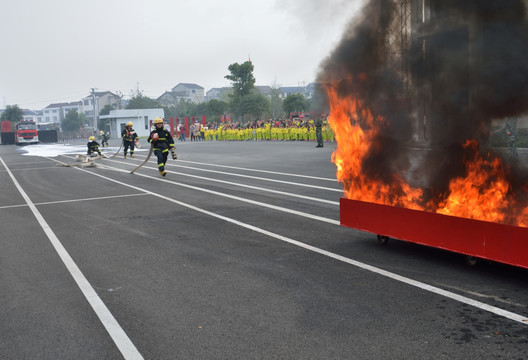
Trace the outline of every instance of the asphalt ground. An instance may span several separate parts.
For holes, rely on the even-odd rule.
[[[314,142],[193,142],[177,143],[179,160],[169,160],[165,179],[158,174],[154,157],[133,175],[129,172],[146,158],[147,148],[138,149],[135,159],[118,157],[96,160],[96,167],[80,167],[73,154],[86,152],[86,143],[0,147],[0,359],[442,359],[528,359],[528,281],[527,270],[483,261],[473,268],[466,265],[461,255],[391,239],[385,246],[378,243],[375,235],[340,226],[338,201],[342,194],[331,159],[335,143],[316,149]],[[103,150],[108,157],[118,150],[118,142]]]

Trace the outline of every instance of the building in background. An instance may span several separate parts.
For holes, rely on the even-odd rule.
[[[93,124],[95,124],[101,110],[107,105],[114,109],[118,109],[121,105],[121,101],[120,97],[113,93],[109,91],[105,91],[103,92],[94,92],[88,96],[84,97],[82,100],[82,111]]]
[[[176,106],[180,100],[189,101],[196,103],[201,103],[205,101],[204,88],[196,84],[190,83],[180,83],[172,88],[170,92],[166,92],[156,99],[161,104],[165,106]]]
[[[118,110],[111,110],[109,115],[101,115],[99,118],[103,121],[108,122],[110,130],[110,138],[115,139],[120,138],[123,129],[128,122],[132,122],[134,130],[136,130],[139,137],[147,137],[150,133],[150,122],[159,117],[164,118],[164,109],[120,109]]]

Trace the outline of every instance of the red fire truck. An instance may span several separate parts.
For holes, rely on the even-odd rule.
[[[38,143],[38,129],[36,124],[32,121],[23,121],[15,123],[15,142],[17,145]]]

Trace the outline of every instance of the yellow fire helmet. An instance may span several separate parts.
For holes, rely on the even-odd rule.
[[[91,141],[95,140],[94,136],[90,136],[89,139]]]
[[[157,118],[154,120],[154,124],[158,124],[161,123],[161,124],[163,123],[163,119],[161,118]]]
[[[127,125],[128,126],[132,127],[133,125],[133,123],[132,122],[128,122]]]
[[[104,133],[104,131],[101,130],[100,133],[102,136]]]

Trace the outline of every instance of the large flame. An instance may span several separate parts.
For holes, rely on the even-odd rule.
[[[334,132],[338,147],[331,157],[337,168],[337,178],[344,186],[345,196],[350,199],[435,212],[448,215],[528,227],[528,208],[520,207],[513,198],[510,185],[507,180],[504,168],[500,159],[489,154],[485,159],[479,152],[478,143],[474,140],[467,140],[464,145],[465,153],[470,154],[465,161],[465,176],[453,178],[450,182],[448,193],[435,195],[435,200],[424,203],[423,190],[410,186],[396,168],[388,181],[371,174],[367,176],[364,170],[364,160],[378,146],[376,140],[381,131],[386,125],[386,120],[379,116],[374,116],[369,109],[356,98],[349,95],[341,98],[333,86],[327,86],[326,91],[328,96],[330,108],[329,123]]]
[[[472,148],[474,156],[466,161],[466,176],[452,179],[449,186],[449,193],[447,198],[439,204],[439,207],[436,212],[448,215],[463,217],[496,222],[504,222],[506,216],[505,213],[508,207],[510,201],[508,195],[510,188],[509,184],[506,180],[504,171],[500,159],[494,158],[487,160],[482,158],[478,153],[478,143],[474,140],[467,140],[463,148]]]
[[[419,204],[419,200],[422,195],[422,189],[413,188],[404,181],[399,174],[394,173],[390,182],[385,182],[380,179],[374,179],[366,176],[362,171],[363,161],[375,144],[374,140],[384,125],[384,119],[380,117],[374,117],[368,108],[364,107],[357,98],[340,98],[334,88],[327,88],[330,102],[330,109],[329,123],[335,134],[338,147],[332,156],[332,161],[337,165],[337,179],[345,184],[344,191],[347,198],[364,201],[405,207],[413,209],[423,209]]]

